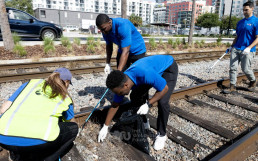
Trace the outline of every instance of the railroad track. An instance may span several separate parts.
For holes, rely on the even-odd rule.
[[[244,103],[241,101],[234,100],[234,96],[226,95],[232,98],[229,98],[216,92],[217,88],[223,88],[224,86],[229,84],[229,79],[214,81],[206,83],[200,84],[196,86],[186,88],[175,91],[171,98],[171,109],[171,115],[178,117],[193,123],[198,126],[224,138],[223,146],[222,144],[217,148],[213,148],[206,144],[188,135],[188,134],[177,129],[170,124],[168,124],[168,138],[173,142],[183,147],[192,152],[194,152],[199,148],[208,149],[206,150],[212,151],[202,158],[197,158],[203,160],[216,160],[220,159],[225,160],[231,160],[236,159],[243,160],[253,153],[257,151],[258,147],[256,143],[258,140],[257,134],[258,128],[257,130],[258,95],[256,91],[251,94],[242,93],[240,92],[235,94],[243,99],[252,100],[256,105],[251,105]],[[182,100],[193,106],[191,107],[201,107],[219,111],[240,120],[248,122],[247,126],[237,132],[221,125],[214,121],[210,121],[188,111],[184,108],[177,106],[177,102],[182,102]],[[203,98],[204,96],[213,100],[236,106],[240,108],[254,113],[255,119],[250,118],[234,113],[228,111],[212,104],[207,101],[203,101],[197,98]],[[127,158],[131,160],[153,160],[153,158],[129,145],[121,143],[117,143],[117,146],[119,146],[126,151]],[[23,80],[23,79],[40,78],[48,76],[53,71],[44,71],[46,72],[28,73],[23,78],[23,74],[18,74],[3,76],[0,77],[0,82]],[[99,66],[75,69],[70,70],[75,74],[82,74],[96,72],[103,72],[103,66]],[[84,122],[92,108],[86,108],[83,112],[76,113],[75,117],[78,124],[80,125]],[[156,124],[155,111],[152,111],[149,116],[152,129],[156,129]],[[6,159],[7,155],[6,151],[2,151],[0,154],[0,161]],[[101,112],[103,116],[104,109],[102,112],[99,111],[94,114],[93,118],[98,118]],[[78,153],[72,157],[75,157],[81,158],[82,156]],[[244,76],[239,76],[238,80],[240,81],[246,77]],[[258,76],[258,72],[255,71],[256,78]],[[204,58],[195,58],[201,61]],[[246,88],[238,88],[242,91]],[[176,62],[180,61],[179,57]],[[189,58],[188,61],[194,58]],[[11,68],[6,68],[7,70]]]
[[[37,62],[26,63],[14,64],[4,64],[0,65],[0,83],[4,82],[17,81],[26,79],[39,78],[43,78],[48,76],[57,67],[65,67],[69,68],[72,73],[76,75],[92,73],[97,72],[102,72],[105,66],[105,58],[95,58],[93,59],[87,59],[59,61]],[[173,54],[169,54],[171,55],[176,59],[177,63],[186,63],[200,61],[208,61],[217,59],[221,56],[224,51],[215,51],[211,52],[203,52],[187,53]],[[114,62],[115,62],[115,58],[111,58],[113,63],[112,67],[115,67]],[[29,69],[33,69],[32,73],[31,70],[27,71],[25,71]],[[229,56],[224,57],[228,58]]]

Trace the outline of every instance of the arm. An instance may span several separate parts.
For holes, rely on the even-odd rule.
[[[122,48],[122,52],[119,62],[118,70],[122,71],[126,64],[128,59],[129,54],[130,46],[129,46]]]
[[[246,48],[249,48],[251,49],[258,44],[258,35],[256,35],[256,39],[252,42],[253,43]]]
[[[113,50],[113,43],[108,43],[110,44],[106,44],[106,53],[107,57],[106,58],[106,63],[109,64],[110,64],[110,62]]]
[[[3,103],[0,110],[0,115],[2,115],[8,108],[9,110],[9,108],[12,104],[12,102],[11,101],[7,101]]]
[[[168,90],[168,86],[166,85],[164,89],[162,91],[158,92],[155,93],[153,97],[149,100],[149,104],[153,104],[159,100],[166,94]]]
[[[237,35],[233,41],[232,45],[230,46],[233,48],[237,40]]]
[[[109,108],[108,113],[105,121],[105,125],[109,126],[118,109],[119,109],[119,106],[120,104],[113,102],[110,109]]]

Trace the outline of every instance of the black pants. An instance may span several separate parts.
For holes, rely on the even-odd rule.
[[[145,57],[145,53],[142,54],[136,55],[134,55],[130,56],[129,54],[127,62],[122,71],[124,71],[128,68],[130,68],[128,67],[136,61],[144,57]],[[120,53],[117,53],[116,62],[117,60],[117,68],[119,65],[119,63],[121,55]]]
[[[164,72],[162,76],[166,81],[167,83],[168,88],[169,88],[167,92],[158,102],[158,111],[157,126],[157,130],[163,137],[166,133],[166,128],[168,120],[170,108],[169,101],[172,94],[176,85],[178,73],[178,67],[176,62],[174,61],[171,66],[168,67]],[[149,98],[148,92],[151,87],[150,85],[141,85],[132,90],[132,91],[130,95],[131,103],[132,103],[132,107],[139,107],[145,103]],[[145,116],[144,121],[145,123],[146,118]]]
[[[60,122],[59,125],[60,129],[60,133],[56,140],[42,144],[33,146],[13,146],[0,144],[2,147],[10,151],[11,159],[15,161],[44,161],[42,160],[49,161],[53,161],[58,160],[58,158],[63,156],[71,149],[73,145],[73,141],[74,141],[77,135],[78,131],[78,126],[76,123],[72,122]]]

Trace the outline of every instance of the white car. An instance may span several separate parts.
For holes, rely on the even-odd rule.
[[[63,28],[66,29],[68,32],[68,30],[71,31],[78,31],[79,30],[78,26],[72,25],[65,25],[67,26]]]

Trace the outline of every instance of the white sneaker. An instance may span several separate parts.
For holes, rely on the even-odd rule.
[[[149,119],[148,118],[146,123],[144,123],[144,128],[146,129],[150,129]]]
[[[160,150],[164,148],[167,137],[166,135],[164,136],[158,135],[156,138],[153,148],[156,150]]]

